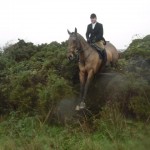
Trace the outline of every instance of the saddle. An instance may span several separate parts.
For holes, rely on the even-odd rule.
[[[97,46],[97,45],[93,43],[89,44],[98,52],[100,59],[102,59],[105,63],[107,60],[107,56],[105,48],[104,50]]]

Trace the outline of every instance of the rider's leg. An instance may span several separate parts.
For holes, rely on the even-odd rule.
[[[95,44],[103,50],[105,49],[104,42],[105,41],[101,40],[95,43]]]
[[[101,48],[103,56],[104,62],[105,64],[107,60],[107,56],[104,44],[104,41],[102,40],[95,43],[98,47],[100,47]]]

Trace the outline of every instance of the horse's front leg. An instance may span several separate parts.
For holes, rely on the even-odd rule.
[[[85,72],[81,71],[80,71],[79,75],[80,81],[80,103],[82,100],[83,96],[84,92],[83,94],[85,85],[86,76],[85,78]]]
[[[94,76],[94,72],[92,68],[88,73],[87,78],[85,84],[83,95],[83,98],[80,104],[80,109],[86,108],[85,107],[85,102],[84,101],[86,98],[89,87],[90,84]]]
[[[80,71],[79,73],[80,83],[80,95],[79,99],[77,107],[76,105],[76,110],[79,110],[80,109],[79,105],[83,99],[84,90],[85,86],[85,82],[86,78],[85,73],[84,71]]]

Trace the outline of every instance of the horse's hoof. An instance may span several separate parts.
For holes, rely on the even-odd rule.
[[[86,103],[82,102],[80,104],[80,109],[84,109],[85,108],[85,104]]]
[[[81,110],[80,109],[80,106],[78,104],[75,109],[77,111]]]

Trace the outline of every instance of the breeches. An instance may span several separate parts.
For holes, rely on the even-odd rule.
[[[95,43],[95,44],[103,50],[105,49],[104,42],[105,41],[101,40]]]

